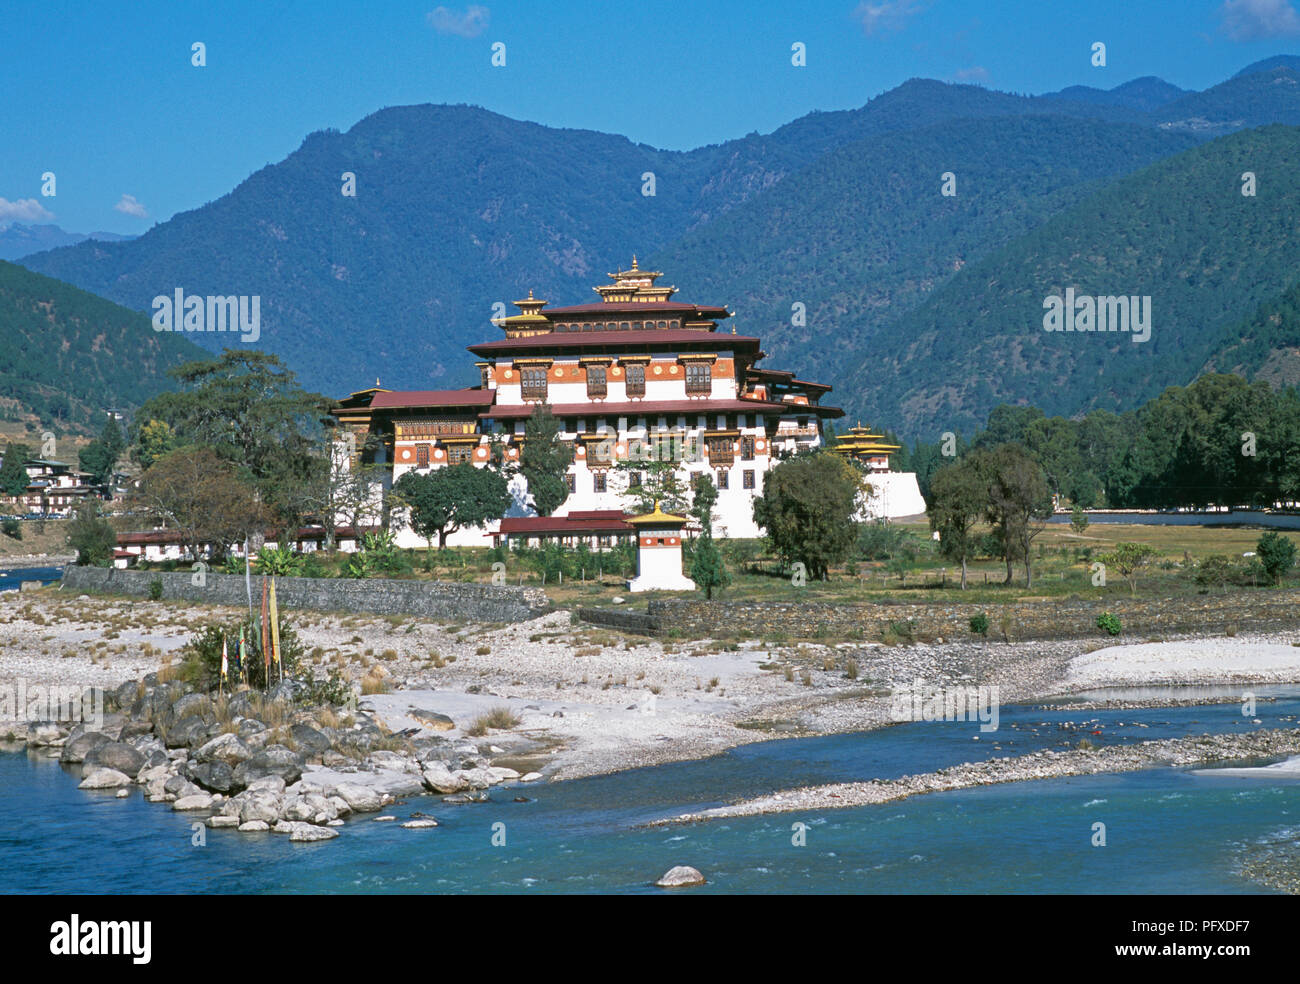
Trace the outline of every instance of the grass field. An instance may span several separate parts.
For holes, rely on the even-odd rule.
[[[1207,591],[1194,580],[1197,563],[1214,554],[1233,558],[1237,573],[1232,589],[1268,588],[1261,577],[1251,577],[1244,554],[1253,552],[1262,529],[1128,524],[1094,524],[1078,534],[1065,524],[1049,524],[1034,542],[1033,585],[1026,590],[1023,565],[1016,565],[1012,585],[1005,585],[1006,566],[1000,559],[984,557],[969,563],[968,590],[959,590],[959,569],[940,555],[924,522],[894,525],[893,542],[886,555],[863,555],[833,570],[829,579],[796,585],[775,557],[766,555],[762,541],[721,541],[733,582],[717,596],[729,600],[962,603],[983,605],[1071,597],[1131,597],[1132,586],[1112,571],[1105,586],[1095,586],[1093,564],[1123,540],[1148,544],[1157,551],[1149,566],[1137,576],[1136,591],[1138,598],[1194,597]],[[554,573],[543,581],[535,560],[504,554],[505,584],[544,587],[550,600],[560,606],[607,604],[617,595],[638,608],[657,594],[627,594],[624,576],[598,567],[609,562],[590,555],[585,572],[573,564],[570,574],[557,581]],[[411,550],[401,552],[408,570],[395,576],[421,579],[490,582],[498,556],[485,548],[450,548],[441,551]],[[37,540],[0,543],[10,554],[32,552]],[[324,560],[320,574],[337,577],[345,554]],[[53,546],[60,535],[50,523],[50,533],[39,542]],[[1300,570],[1283,579],[1286,586],[1300,586]]]

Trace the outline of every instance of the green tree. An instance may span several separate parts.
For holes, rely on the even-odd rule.
[[[960,462],[942,469],[934,474],[931,485],[931,497],[927,512],[931,530],[939,533],[939,549],[944,556],[961,564],[961,589],[967,588],[967,567],[969,558],[975,554],[977,543],[974,527],[988,509],[989,490],[983,474],[975,463]]]
[[[1151,563],[1157,552],[1151,545],[1132,542],[1118,542],[1112,551],[1099,557],[1100,562],[1106,565],[1107,569],[1114,569],[1129,582],[1132,594],[1136,596],[1136,583],[1138,574]]]
[[[691,577],[698,587],[705,589],[706,599],[711,601],[714,591],[730,585],[731,578],[720,551],[713,538],[712,523],[712,511],[717,498],[717,490],[711,477],[706,474],[697,474],[692,481],[693,499],[691,511],[701,527],[701,535],[694,547],[691,566]]]
[[[1089,524],[1089,519],[1083,508],[1077,504],[1072,507],[1070,524],[1072,531],[1076,534],[1082,534],[1087,528]]]
[[[1296,547],[1294,541],[1275,531],[1268,531],[1261,535],[1257,543],[1256,552],[1265,571],[1275,584],[1280,584],[1283,576],[1296,564]]]
[[[648,441],[630,440],[627,458],[616,462],[613,469],[621,478],[621,491],[624,497],[632,501],[636,513],[651,513],[657,503],[665,512],[676,513],[689,511],[691,502],[691,489],[683,478],[688,474],[682,463],[693,455],[695,446],[671,438],[656,438]]]
[[[408,510],[411,528],[432,548],[432,541],[436,536],[440,548],[444,546],[447,535],[460,529],[477,526],[502,517],[512,501],[506,478],[496,470],[476,467],[468,462],[436,469],[427,473],[407,472],[394,484],[393,493],[398,502]]]
[[[147,420],[140,424],[137,431],[136,442],[132,450],[132,456],[143,470],[147,470],[157,460],[178,447],[175,431],[170,424],[162,420]]]
[[[1023,561],[1026,573],[1026,587],[1032,587],[1031,542],[1041,533],[1052,513],[1051,494],[1041,467],[1019,444],[1005,444],[978,456],[976,467],[982,470],[988,489],[988,510],[986,514],[1002,544],[1007,567],[1007,584],[1012,581],[1013,563],[1017,558]]]
[[[543,403],[535,406],[525,425],[524,444],[520,457],[519,470],[525,479],[538,516],[550,516],[568,497],[567,473],[575,456],[572,447],[560,439],[561,423],[553,414],[549,405]]]
[[[862,482],[861,475],[833,452],[819,452],[790,458],[780,463],[765,476],[764,494],[753,500],[753,519],[765,532],[773,547],[785,561],[803,563],[809,577],[826,579],[829,566],[846,558],[856,542],[857,529],[853,519]]]
[[[68,545],[77,552],[77,565],[88,566],[106,566],[111,563],[116,545],[116,534],[110,523],[100,515],[98,504],[91,501],[84,501],[78,506],[74,517],[68,524],[66,532]]]
[[[254,485],[261,500],[272,510],[277,525],[296,529],[317,498],[321,472],[330,465],[322,436],[330,400],[299,388],[295,375],[276,356],[258,351],[225,349],[218,358],[187,363],[169,372],[180,382],[181,391],[161,394],[144,403],[136,418],[143,421],[163,421],[173,429],[178,444],[210,447],[219,457],[239,468]],[[138,433],[135,442],[137,459],[148,454]]]
[[[30,447],[21,443],[11,443],[5,451],[3,462],[0,462],[0,489],[6,496],[19,496],[25,492],[29,483],[29,477],[25,468],[25,463],[31,456]]]
[[[213,449],[206,447],[188,447],[176,450],[158,459],[141,477],[136,497],[155,518],[178,532],[192,560],[201,560],[206,554],[205,546],[210,544],[214,561],[223,559],[228,546],[263,532],[268,519],[265,507],[259,503],[255,490],[234,465],[220,458]],[[284,539],[286,548],[293,539]]]
[[[125,441],[115,416],[108,415],[99,436],[84,447],[79,453],[79,462],[82,470],[89,473],[91,485],[103,487],[108,486],[112,483],[112,475],[125,448]]]

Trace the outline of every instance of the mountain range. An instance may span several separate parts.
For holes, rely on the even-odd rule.
[[[91,240],[106,242],[128,241],[136,237],[100,231],[86,234],[68,232],[54,224],[34,224],[12,223],[0,228],[0,260],[14,261],[34,253]]]
[[[65,283],[32,272],[18,265],[0,260],[0,417],[6,420],[97,433],[106,409],[130,410],[171,386],[166,370],[207,355],[183,335],[156,333],[147,317]]]
[[[1300,274],[1284,255],[1289,233],[1279,216],[1295,204],[1290,178],[1300,117],[1300,60],[1289,56],[1263,61],[1200,93],[1147,77],[1107,90],[1079,86],[1036,97],[915,78],[853,110],[812,113],[775,130],[685,152],[663,151],[610,134],[543,127],[467,106],[408,106],[379,110],[346,131],[315,132],[290,156],[253,174],[228,194],[125,242],[86,241],[25,256],[23,265],[144,313],[156,296],[174,293],[259,295],[262,314],[261,346],[282,356],[310,388],[339,395],[379,380],[387,387],[427,388],[468,384],[476,377],[464,345],[496,336],[492,306],[534,292],[557,306],[593,299],[590,288],[636,253],[692,301],[731,305],[739,328],[763,337],[770,364],[835,383],[830,401],[906,437],[969,427],[999,401],[1038,403],[1068,415],[1095,405],[1123,409],[1224,359],[1225,332],[1283,299]],[[1042,331],[1042,298],[1073,285],[1079,293],[1152,295],[1155,319],[1150,343],[1086,346]],[[1256,346],[1238,352],[1248,370],[1283,378],[1285,360]],[[210,350],[229,344],[231,335],[189,335]],[[1258,174],[1258,197],[1240,195],[1244,171]],[[356,197],[341,194],[344,171],[356,175]],[[792,324],[793,304],[805,304],[807,324]]]

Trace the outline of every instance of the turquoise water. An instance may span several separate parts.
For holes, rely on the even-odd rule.
[[[283,837],[205,830],[205,846],[193,846],[192,818],[144,801],[137,790],[126,800],[77,790],[74,778],[54,762],[23,751],[0,752],[0,892],[130,892],[231,893],[648,892],[652,880],[673,864],[693,864],[711,880],[704,892],[963,892],[1235,893],[1261,890],[1235,873],[1252,846],[1300,827],[1300,783],[1204,777],[1173,769],[985,787],[920,797],[881,806],[757,817],[664,828],[638,826],[648,820],[802,783],[895,776],[970,760],[1075,744],[1081,733],[1059,731],[1058,722],[1096,719],[1099,743],[1294,725],[1300,704],[1292,689],[1283,701],[1259,705],[1260,726],[1243,719],[1236,704],[1106,712],[1004,708],[1002,731],[973,742],[974,724],[908,724],[870,733],[760,743],[708,759],[565,783],[494,790],[492,803],[446,806],[431,798],[416,798],[389,811],[403,820],[416,809],[436,815],[443,826],[422,832],[364,818],[347,824],[335,842],[295,845]],[[1108,847],[1091,847],[1094,822],[1105,823]],[[807,823],[806,847],[791,844],[795,822]]]
[[[62,567],[36,567],[34,568],[0,569],[0,591],[13,590],[18,590],[22,581],[38,581],[45,585],[59,580],[62,576]]]

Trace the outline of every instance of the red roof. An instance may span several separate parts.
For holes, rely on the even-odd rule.
[[[431,407],[486,406],[492,403],[493,394],[490,390],[474,389],[422,391],[393,391],[376,393],[370,405],[371,409],[407,407]]]
[[[513,517],[502,519],[498,531],[499,535],[556,533],[567,535],[613,532],[624,533],[634,532],[634,528],[625,521],[621,512],[614,510],[581,512],[564,516],[534,517]]]
[[[605,349],[615,346],[632,346],[643,349],[655,346],[670,346],[676,348],[686,346],[719,349],[758,349],[760,341],[757,337],[734,335],[697,329],[644,330],[575,332],[551,332],[516,338],[507,338],[469,346],[468,350],[474,354],[487,355],[503,352],[544,350],[550,348],[572,348],[591,347]]]
[[[706,318],[725,318],[731,316],[724,306],[698,305],[680,302],[598,302],[545,309],[542,313],[549,317],[559,314],[567,315],[605,312],[613,314],[618,313],[634,313],[640,311],[687,312],[697,313]]]
[[[595,401],[571,404],[555,404],[550,407],[556,417],[649,416],[673,414],[696,414],[746,412],[769,413],[807,413],[832,417],[843,417],[843,411],[836,407],[797,404],[741,399],[683,399],[685,400],[607,402]],[[497,404],[479,416],[490,419],[524,419],[531,416],[535,407],[531,404],[509,405]]]

